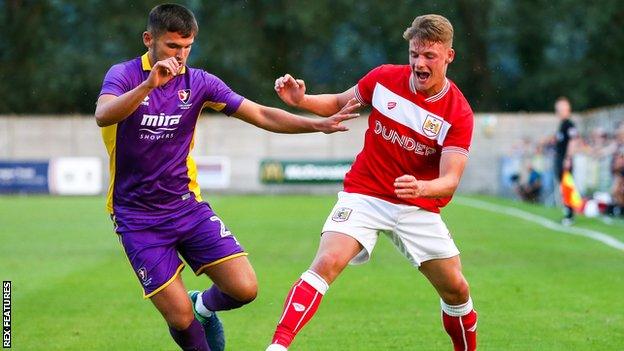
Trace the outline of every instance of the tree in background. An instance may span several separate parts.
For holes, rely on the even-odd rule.
[[[414,1],[292,0],[254,0],[210,1],[190,0],[181,2],[196,12],[200,28],[190,63],[220,76],[248,98],[272,104],[280,104],[272,91],[274,78],[287,72],[305,78],[311,91],[346,89],[372,68],[383,62],[407,63],[407,51],[398,22],[408,26],[415,16],[426,13],[439,13],[449,18],[456,28],[455,46],[458,58],[448,74],[462,89],[476,111],[550,110],[553,100],[560,95],[570,96],[577,110],[624,102],[624,14],[624,1],[612,0],[589,3],[579,0],[466,0],[431,2]],[[103,75],[112,63],[140,55],[145,49],[138,39],[145,27],[145,13],[159,2],[143,0],[132,1],[60,0],[0,0],[0,27],[4,35],[0,43],[0,113],[35,113],[39,114],[76,113],[92,114]]]

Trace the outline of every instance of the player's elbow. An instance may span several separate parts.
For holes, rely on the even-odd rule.
[[[96,125],[97,123],[98,127],[106,127],[111,125],[112,123],[105,117],[107,117],[105,114],[98,110],[96,110],[95,115]]]
[[[459,186],[460,180],[460,178],[456,177],[448,177],[446,185],[445,194],[442,195],[446,197],[451,196],[455,193],[455,192]]]
[[[108,126],[104,121],[96,116],[96,123],[98,126],[99,127],[104,127]]]
[[[450,192],[453,193],[456,191],[459,186],[460,180],[458,179],[460,178],[452,180],[452,181],[449,187]]]

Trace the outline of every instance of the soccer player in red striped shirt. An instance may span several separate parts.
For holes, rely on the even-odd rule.
[[[364,146],[344,180],[344,190],[338,194],[338,200],[323,228],[319,249],[310,267],[293,286],[288,295],[271,344],[266,351],[283,351],[289,347],[295,336],[315,313],[329,286],[348,264],[364,263],[369,259],[379,234],[385,233],[410,262],[424,274],[440,295],[443,326],[450,336],[455,350],[470,351],[476,349],[477,316],[470,296],[468,284],[462,273],[459,252],[440,214],[440,209],[449,202],[458,185],[468,157],[473,125],[473,111],[456,85],[446,77],[447,66],[456,58],[452,47],[453,27],[447,19],[438,15],[418,16],[403,34],[409,45],[409,65],[382,65],[372,70],[353,87],[340,94],[306,95],[304,81],[286,75],[276,80],[275,89],[282,100],[288,104],[321,115],[329,116],[337,111],[355,96],[362,105],[371,105],[372,111],[369,117]]]

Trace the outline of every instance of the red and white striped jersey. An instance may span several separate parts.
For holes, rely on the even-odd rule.
[[[350,170],[345,176],[344,191],[372,196],[394,203],[417,206],[432,212],[437,212],[450,201],[451,197],[441,198],[427,198],[399,199],[394,192],[394,179],[407,173],[421,180],[430,180],[438,177],[441,153],[450,152],[468,154],[473,126],[473,113],[466,99],[454,83],[446,79],[444,88],[437,95],[426,97],[417,92],[413,83],[411,70],[408,65],[383,65],[374,69],[361,79],[355,89],[356,98],[364,105],[372,105],[372,111],[369,117],[363,150],[357,156]]]

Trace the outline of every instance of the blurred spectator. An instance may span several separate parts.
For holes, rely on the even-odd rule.
[[[615,143],[616,152],[623,153],[624,153],[624,122],[621,122],[619,126],[615,133],[615,140],[614,145]]]
[[[613,173],[613,182],[611,194],[612,198],[612,206],[610,206],[609,213],[616,215],[624,215],[624,149],[618,151],[614,157],[613,162],[612,175]]]
[[[624,120],[617,128],[609,129],[600,126],[586,131],[582,134],[575,130],[570,134],[566,151],[567,157],[562,157],[562,136],[561,129],[565,129],[564,124],[568,124],[562,116],[570,114],[569,103],[556,106],[557,115],[562,119],[559,133],[535,140],[526,137],[521,138],[513,145],[503,173],[507,181],[504,186],[524,201],[537,202],[554,205],[553,199],[556,195],[553,186],[565,169],[572,170],[576,190],[587,200],[593,200],[597,205],[597,213],[607,214],[624,215]]]
[[[590,132],[589,142],[585,143],[586,147],[586,152],[591,156],[597,158],[602,158],[607,157],[613,154],[617,148],[617,144],[615,140],[611,139],[604,129],[599,126]]]
[[[514,184],[514,189],[517,194],[523,201],[532,202],[539,202],[542,188],[542,175],[533,167],[531,163],[527,163],[526,171],[522,174],[514,174],[511,179]]]
[[[588,157],[592,160],[592,167],[589,171],[591,175],[592,184],[587,187],[593,191],[608,191],[611,185],[612,178],[610,165],[611,165],[613,155],[617,149],[617,144],[614,138],[610,137],[608,133],[602,128],[598,127],[590,132],[589,149],[587,153]]]

